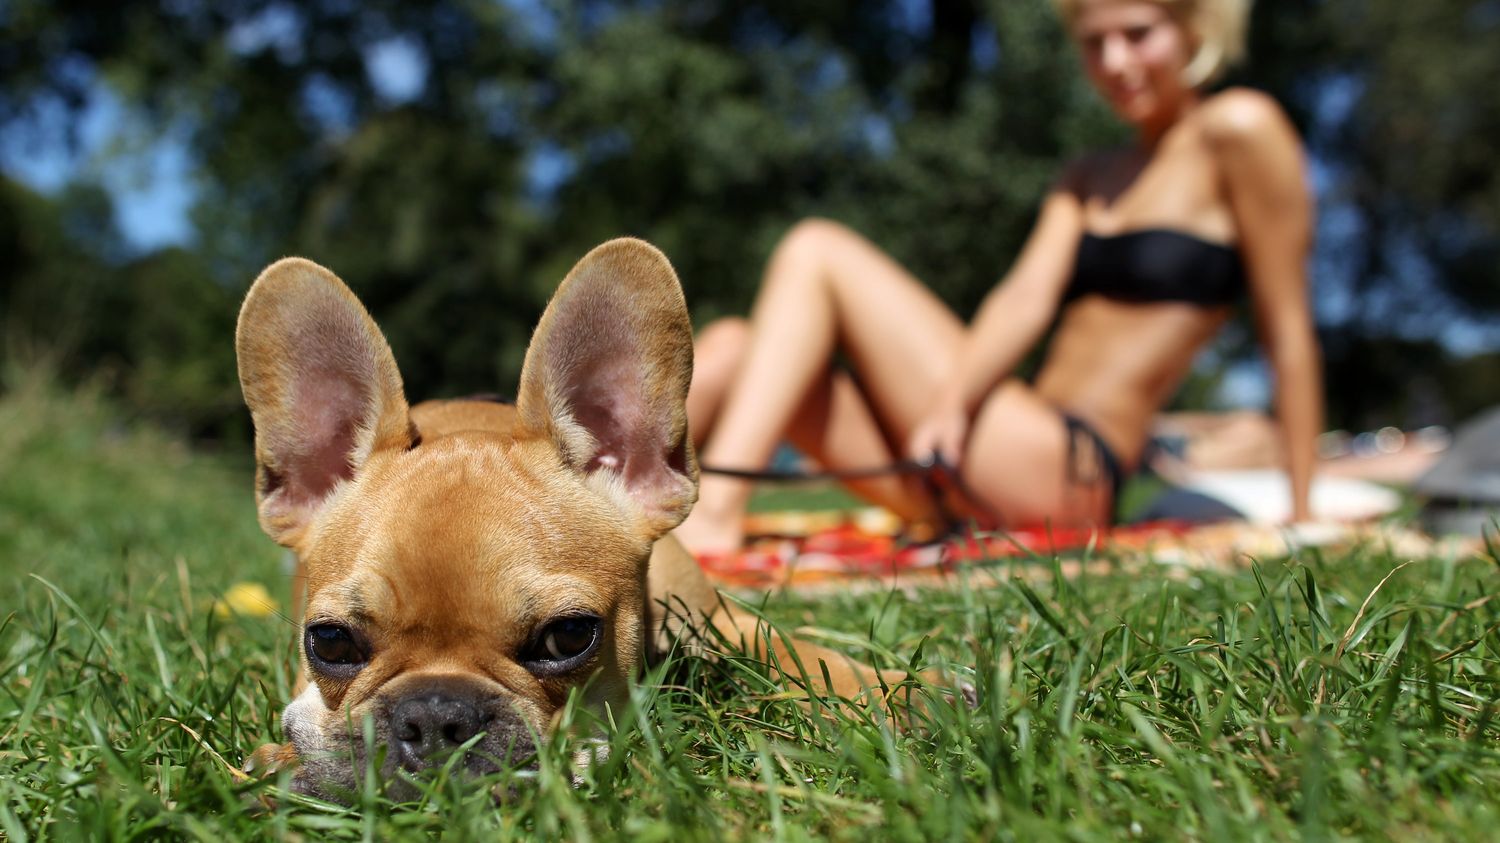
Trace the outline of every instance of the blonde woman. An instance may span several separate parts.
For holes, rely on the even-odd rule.
[[[829,468],[865,467],[937,453],[958,471],[969,512],[1001,525],[1108,523],[1121,482],[1139,463],[1153,418],[1188,373],[1195,353],[1222,327],[1236,303],[1248,297],[1275,380],[1274,398],[1296,520],[1308,519],[1308,490],[1321,418],[1320,355],[1313,328],[1305,269],[1314,218],[1300,141],[1276,102],[1250,89],[1205,90],[1243,52],[1246,0],[1056,0],[1092,85],[1136,135],[1133,144],[1084,156],[1066,167],[1043,202],[1037,222],[1018,257],[966,327],[930,291],[872,243],[834,221],[810,220],[795,225],[773,252],[749,322],[713,324],[703,333],[689,411],[704,465],[759,468],[784,437]],[[706,474],[699,502],[677,533],[699,555],[731,551],[740,545],[748,483]],[[889,477],[852,484],[855,491],[911,520],[937,520],[940,504],[920,482]],[[1035,381],[1023,383],[1011,373],[1056,319],[1056,331]],[[850,363],[849,373],[831,367],[836,352]]]

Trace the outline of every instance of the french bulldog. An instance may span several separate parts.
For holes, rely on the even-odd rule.
[[[698,469],[687,428],[685,400],[691,375],[693,338],[681,286],[665,255],[643,241],[618,238],[590,251],[560,284],[532,336],[514,406],[472,399],[408,404],[392,350],[360,302],[334,274],[309,260],[288,257],[269,266],[249,289],[238,320],[236,340],[241,386],[254,423],[258,514],[264,532],[296,555],[301,664],[293,699],[282,714],[285,742],[255,750],[245,766],[259,773],[292,767],[294,790],[333,797],[352,791],[365,759],[364,723],[371,724],[387,780],[444,763],[462,746],[462,768],[477,774],[526,762],[575,687],[594,710],[624,703],[633,675],[689,626],[708,628],[774,666],[801,664],[806,672],[781,677],[845,698],[903,683],[905,672],[876,670],[839,653],[761,629],[756,618],[724,601],[671,533],[696,500]]]

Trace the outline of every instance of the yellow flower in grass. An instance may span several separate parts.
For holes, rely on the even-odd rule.
[[[235,615],[250,617],[267,617],[278,610],[278,604],[262,584],[251,582],[239,582],[230,587],[224,594],[222,598],[214,602],[213,610],[220,618]]]

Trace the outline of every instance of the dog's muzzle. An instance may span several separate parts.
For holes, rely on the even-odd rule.
[[[489,773],[524,761],[535,753],[534,737],[522,718],[509,701],[461,680],[426,683],[391,700],[385,708],[384,737],[389,748],[388,762],[408,772],[417,773],[447,763],[455,752],[463,751],[463,769],[476,774]]]

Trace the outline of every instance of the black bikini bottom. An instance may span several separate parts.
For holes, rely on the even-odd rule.
[[[1107,483],[1111,491],[1110,505],[1111,521],[1115,521],[1121,488],[1128,474],[1117,453],[1092,425],[1067,411],[1059,410],[1068,438],[1067,469],[1067,480],[1074,484],[1088,484]],[[1084,451],[1083,443],[1092,453],[1092,460]]]

